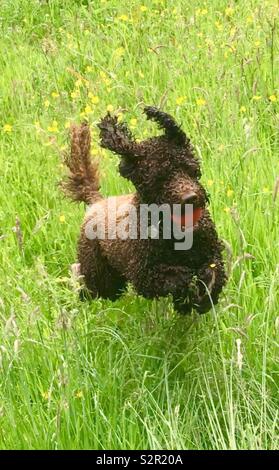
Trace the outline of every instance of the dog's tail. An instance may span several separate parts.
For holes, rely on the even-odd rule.
[[[66,180],[61,183],[61,187],[65,194],[75,201],[80,202],[84,202],[89,205],[101,198],[99,187],[98,167],[97,163],[91,160],[90,155],[90,142],[91,144],[90,130],[88,124],[85,122],[80,125],[73,125],[71,128],[71,148],[69,154],[66,155],[64,162],[70,171],[70,173]]]

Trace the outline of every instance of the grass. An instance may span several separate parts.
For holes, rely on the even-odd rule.
[[[278,252],[279,199],[276,195],[276,180],[279,174],[278,143],[278,122],[279,112],[277,2],[249,0],[244,2],[217,0],[204,2],[156,1],[1,0],[0,73],[0,182],[0,448],[5,449],[161,449],[278,449],[278,391],[279,275]],[[174,313],[170,300],[150,302],[134,295],[131,289],[116,303],[99,300],[83,303],[78,300],[76,282],[68,269],[75,260],[76,241],[84,210],[63,198],[56,185],[63,173],[60,156],[67,144],[69,123],[89,117],[93,133],[92,154],[101,156],[103,194],[120,194],[133,188],[117,174],[117,157],[99,149],[96,123],[108,107],[124,115],[140,139],[156,130],[142,115],[142,103],[160,105],[182,122],[203,162],[203,182],[211,194],[211,211],[221,236],[226,242],[230,280],[216,309],[205,316],[181,317]]]

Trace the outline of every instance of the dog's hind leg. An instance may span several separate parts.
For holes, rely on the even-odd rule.
[[[84,280],[85,288],[81,290],[81,294],[80,295],[81,299],[95,298],[99,297],[114,300],[121,295],[126,283],[126,279],[122,276],[113,268],[109,264],[107,260],[102,254],[97,240],[92,240],[81,238],[79,243],[78,258],[80,265],[80,273]]]

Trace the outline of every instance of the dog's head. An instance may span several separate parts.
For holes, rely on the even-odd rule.
[[[149,119],[156,121],[160,128],[164,130],[164,134],[140,142],[136,142],[126,124],[116,122],[118,118],[108,115],[99,123],[101,141],[101,145],[120,155],[121,159],[119,167],[120,174],[131,181],[135,186],[143,202],[149,204],[182,204],[180,205],[192,204],[196,214],[200,214],[207,202],[207,195],[199,180],[201,175],[200,164],[194,153],[190,142],[186,135],[171,116],[153,107],[145,107],[144,111]]]

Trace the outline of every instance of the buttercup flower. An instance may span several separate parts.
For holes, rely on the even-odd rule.
[[[181,96],[176,99],[176,104],[180,106],[181,105],[185,103],[186,99],[186,98],[185,96]]]
[[[5,124],[3,127],[3,131],[6,133],[11,133],[12,131],[12,126],[9,124]]]
[[[50,396],[50,391],[44,391],[46,392],[41,392],[42,397],[46,400],[49,400]]]
[[[94,104],[98,104],[100,100],[99,101],[99,97],[94,95],[90,92],[89,91],[88,95],[91,100],[92,103]]]
[[[233,16],[234,12],[234,9],[231,7],[227,7],[225,10],[225,14],[228,18],[229,17]]]
[[[124,55],[125,53],[125,49],[122,47],[120,47],[115,50],[115,55],[118,57],[120,57]]]
[[[137,125],[137,119],[133,118],[130,120],[130,124],[133,128],[134,127]]]
[[[206,100],[202,98],[198,98],[196,101],[197,105],[200,106],[204,106],[206,104]]]
[[[269,95],[269,100],[272,102],[276,102],[277,100],[277,99],[276,95],[271,95],[270,97]]]
[[[51,126],[48,126],[47,130],[50,132],[55,133],[59,132],[58,131],[58,124],[56,120],[53,121]]]
[[[93,111],[90,105],[87,105],[84,110],[85,114],[91,114]]]
[[[113,112],[113,108],[114,109],[113,105],[109,104],[107,107],[107,111],[109,112]]]
[[[124,14],[119,16],[118,15],[117,19],[122,21],[126,21],[125,22],[129,20],[127,19],[129,19],[127,15]]]

